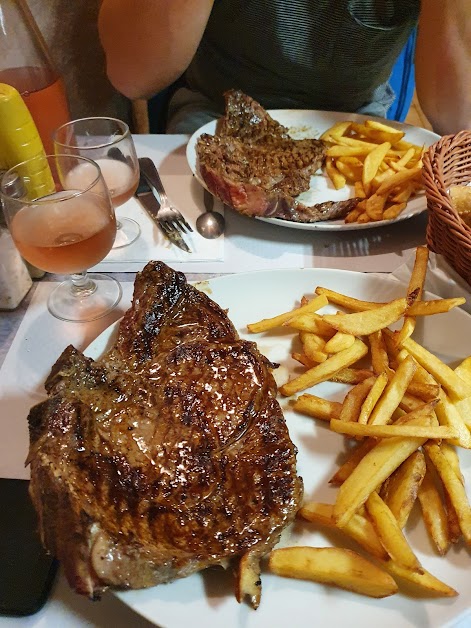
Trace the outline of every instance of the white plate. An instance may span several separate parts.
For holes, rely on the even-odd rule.
[[[285,628],[289,626],[319,626],[361,628],[379,625],[383,628],[423,626],[436,627],[457,621],[467,610],[471,598],[470,555],[463,546],[451,549],[447,557],[436,557],[431,547],[420,516],[413,516],[407,534],[424,567],[456,589],[461,595],[451,599],[428,600],[412,599],[400,594],[379,601],[314,583],[277,577],[266,573],[262,574],[262,603],[257,611],[234,601],[232,573],[216,568],[171,583],[144,590],[121,592],[117,594],[123,602],[151,621],[164,628],[222,628]],[[225,276],[196,284],[221,306],[229,309],[229,315],[242,337],[257,340],[260,350],[272,360],[281,364],[279,376],[283,382],[296,366],[290,357],[294,335],[288,332],[254,335],[246,334],[247,323],[285,311],[295,306],[303,295],[310,295],[318,284],[364,299],[385,300],[404,295],[404,288],[392,277],[325,269],[266,271]],[[337,456],[343,449],[344,440],[342,436],[330,432],[324,424],[290,411],[287,399],[280,399],[292,439],[298,448],[298,472],[304,479],[306,499],[333,503],[337,491],[328,485],[328,479],[337,467]],[[448,313],[421,319],[413,337],[453,366],[471,353],[471,317],[459,308]],[[344,539],[314,531],[313,526],[298,522],[283,535],[282,543],[321,546],[341,544]],[[348,386],[325,382],[315,388],[315,393],[332,399],[341,399]],[[94,358],[100,355],[115,329],[115,324],[98,337],[89,347],[86,353]],[[467,484],[471,483],[471,452],[459,451]]]
[[[381,122],[385,123],[384,119],[359,114],[325,111],[303,110],[268,110],[271,116],[289,129],[292,136],[297,139],[310,138],[317,138],[335,123],[344,120],[352,120],[356,122],[362,122],[368,119],[375,119]],[[345,223],[343,219],[310,223],[299,223],[273,218],[257,218],[257,219],[288,228],[316,231],[342,231],[373,228],[401,221],[423,212],[426,208],[426,199],[422,192],[411,200],[403,212],[395,219],[361,224],[355,223]],[[301,194],[298,198],[304,203],[308,205],[330,200],[335,201],[345,200],[354,196],[353,188],[349,185],[336,191],[329,178],[319,171],[316,175],[312,176],[310,190]],[[196,141],[203,132],[214,136],[216,129],[216,120],[206,124],[196,131],[189,140],[186,152],[187,160],[191,170],[201,185],[206,186],[199,171],[196,152]],[[439,136],[431,131],[405,124],[389,121],[385,122],[389,125],[404,131],[406,140],[415,144],[429,146],[438,140]]]

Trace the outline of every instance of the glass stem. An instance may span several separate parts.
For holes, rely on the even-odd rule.
[[[89,278],[86,271],[82,271],[81,273],[75,273],[70,276],[72,284],[71,289],[72,294],[76,297],[86,297],[91,295],[96,291],[97,287],[94,281]]]

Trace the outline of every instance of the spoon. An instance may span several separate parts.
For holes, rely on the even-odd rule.
[[[222,235],[225,229],[225,220],[221,213],[213,211],[214,200],[213,196],[204,188],[204,203],[207,210],[199,216],[196,221],[196,229],[205,239],[214,239]]]

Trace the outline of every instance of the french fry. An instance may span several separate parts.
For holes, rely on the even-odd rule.
[[[375,490],[369,496],[365,504],[367,512],[370,517],[379,539],[393,561],[407,569],[414,571],[421,571],[421,565],[406,539],[396,519],[391,511]]]
[[[382,394],[388,382],[388,376],[386,372],[383,372],[378,375],[367,395],[361,407],[358,419],[358,423],[366,425],[375,406]]]
[[[391,165],[394,169],[399,170],[405,167],[414,156],[415,155],[415,151],[413,147],[410,147],[406,152],[399,160],[395,162],[394,160],[391,161]]]
[[[365,212],[358,216],[357,222],[360,223],[367,223],[371,221],[371,219],[367,213]]]
[[[324,399],[311,394],[303,394],[295,400],[292,407],[296,411],[322,420],[329,421],[333,418],[339,418],[341,413],[342,407],[341,403]]]
[[[384,482],[380,492],[380,495],[393,514],[397,521],[400,528],[404,528],[417,497],[426,472],[426,464],[424,454],[420,451],[416,451],[400,465],[400,467]]]
[[[404,132],[400,131],[389,125],[380,122],[375,120],[368,120],[365,122],[365,126],[370,129],[378,130],[385,133],[388,133],[394,136],[394,141],[392,141],[392,144],[395,144],[401,141],[405,134]]]
[[[300,332],[300,337],[305,355],[312,361],[317,363],[325,361],[329,355],[325,350],[326,340],[317,334],[308,332]]]
[[[311,580],[321,583],[335,586],[375,598],[380,598],[392,595],[397,592],[398,588],[393,578],[385,571],[352,550],[328,547],[324,548],[306,547],[297,546],[278,549],[273,550],[269,556],[268,567],[269,571],[281,576]]]
[[[391,144],[387,141],[379,145],[370,152],[365,158],[362,175],[362,181],[363,185],[371,182],[376,175],[380,166],[388,152],[391,148]]]
[[[434,401],[439,399],[439,393],[441,389],[438,384],[427,384],[420,382],[416,382],[412,380],[409,384],[407,391],[408,394],[414,396],[423,401],[426,402]]]
[[[353,123],[350,121],[344,121],[340,122],[337,122],[320,136],[320,139],[327,141],[337,140],[345,134],[349,129]]]
[[[458,543],[462,538],[462,534],[459,519],[455,509],[450,498],[448,491],[443,487],[443,497],[446,513],[448,525],[449,534],[451,543],[454,544]]]
[[[453,468],[457,476],[461,481],[464,485],[464,479],[461,471],[459,458],[456,449],[452,444],[446,443],[441,443],[440,448],[442,453],[446,458],[451,467]]]
[[[327,298],[323,295],[319,295],[312,299],[308,304],[287,312],[268,319],[264,319],[255,323],[248,324],[247,327],[248,331],[252,333],[258,333],[267,331],[281,325],[294,317],[309,313],[315,312],[325,306],[328,302]]]
[[[428,439],[455,439],[457,434],[457,430],[446,426],[419,426],[394,424],[386,425],[382,424],[374,425],[370,424],[366,425],[353,421],[346,421],[341,419],[332,419],[330,422],[330,429],[335,432],[351,436],[360,437],[385,438],[400,437],[422,437]]]
[[[243,601],[247,596],[254,610],[258,608],[261,600],[261,578],[260,559],[255,553],[247,552],[242,557],[239,562],[236,574],[236,579],[235,594],[236,598],[239,603]]]
[[[347,334],[352,334],[355,336],[369,335],[397,321],[404,313],[408,306],[408,302],[406,298],[399,298],[377,308],[363,312],[358,312],[349,314],[327,315],[323,315],[323,320],[332,327]]]
[[[448,312],[452,309],[465,303],[467,299],[460,297],[455,298],[431,300],[429,301],[416,301],[407,308],[407,314],[413,316],[425,316]],[[373,309],[385,305],[386,303],[366,301],[347,296],[324,287],[318,286],[315,291],[317,295],[324,294],[327,298],[329,303],[342,306],[353,312],[359,312]]]
[[[367,143],[365,146],[358,145],[356,146],[338,145],[332,146],[326,150],[327,157],[357,156],[365,156],[369,153],[370,149]]]
[[[448,585],[444,583],[430,573],[422,567],[420,572],[407,569],[400,565],[391,561],[387,561],[381,564],[394,578],[402,578],[408,582],[412,583],[418,587],[429,596],[444,597],[454,597],[458,595],[458,592]]]
[[[370,346],[371,360],[373,371],[378,375],[384,372],[390,377],[394,374],[389,364],[389,358],[386,349],[383,337],[382,330],[378,330],[377,332],[370,334],[368,338]]]
[[[414,359],[410,355],[408,358],[400,363],[396,371],[387,385],[382,396],[379,399],[369,417],[369,424],[384,425],[390,422],[393,412],[399,405],[411,381],[416,369],[416,364]]]
[[[361,181],[356,181],[354,185],[354,192],[356,197],[364,199],[366,196],[365,189]]]
[[[425,445],[425,449],[433,465],[436,469],[447,492],[457,516],[462,534],[468,546],[471,546],[471,508],[466,493],[465,488],[446,458],[441,451],[439,445],[435,443],[429,443]]]
[[[324,362],[314,367],[280,387],[280,393],[286,397],[306,389],[316,384],[327,380],[339,371],[355,363],[365,355],[368,351],[368,347],[360,340],[357,338],[352,346],[330,357]]]
[[[363,369],[347,367],[338,372],[329,379],[335,382],[349,384],[357,384],[373,375],[372,371],[368,369]]]
[[[328,156],[325,163],[326,172],[333,184],[335,189],[339,189],[343,188],[346,184],[346,177],[338,169],[335,165],[334,160]]]
[[[448,552],[451,542],[449,531],[447,515],[439,492],[436,486],[430,469],[427,469],[421,485],[418,492],[418,497],[422,512],[423,519],[430,538],[436,549],[440,555],[444,555]]]
[[[471,396],[462,400],[455,402],[455,404],[462,419],[465,424],[471,431]],[[467,382],[471,381],[471,358],[469,357],[464,360],[455,368],[455,372],[462,380]]]
[[[415,303],[421,300],[426,276],[428,260],[429,258],[428,247],[417,247],[414,264],[409,281],[407,293],[416,295]],[[396,344],[398,346],[402,346],[403,341],[412,335],[415,327],[415,317],[407,314],[404,318],[403,326],[395,338]]]
[[[378,221],[383,218],[383,214],[387,198],[383,195],[372,194],[369,198],[366,199],[365,208],[366,213],[372,221]]]

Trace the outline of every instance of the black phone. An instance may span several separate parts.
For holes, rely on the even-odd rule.
[[[0,481],[0,615],[21,616],[30,615],[38,611],[44,604],[52,587],[57,569],[57,561],[46,552],[42,545],[37,528],[38,524],[37,516],[28,492],[29,481],[3,478]]]

